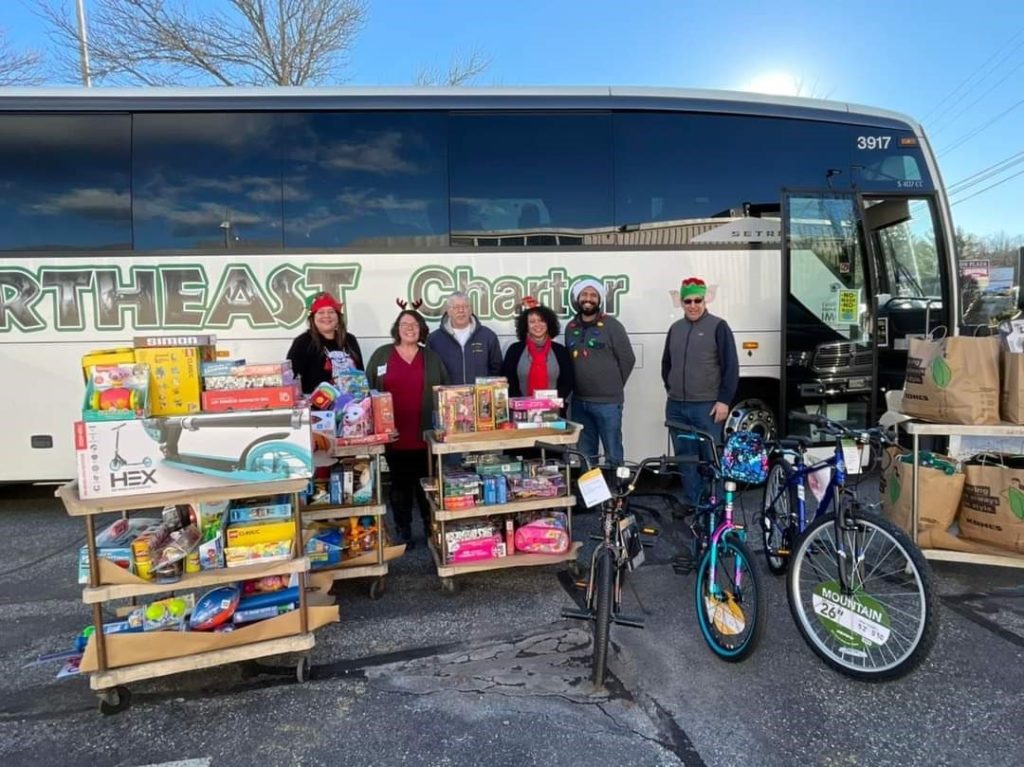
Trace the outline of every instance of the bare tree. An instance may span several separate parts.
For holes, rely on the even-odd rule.
[[[32,51],[16,51],[10,47],[4,31],[0,30],[0,86],[29,85],[37,85],[43,81],[39,68],[40,58],[39,53]]]
[[[446,71],[442,73],[437,67],[423,67],[418,71],[414,81],[414,85],[423,87],[432,86],[456,86],[466,84],[487,69],[490,65],[491,59],[477,50],[473,50],[466,56],[457,55],[450,60]]]
[[[339,79],[352,44],[366,17],[365,0],[224,0],[221,10],[200,10],[184,0],[91,0],[88,7],[88,32],[91,73],[94,80],[126,85],[214,84],[227,85],[304,85]],[[37,0],[41,15],[48,21],[65,69],[77,70],[78,29],[70,0]]]

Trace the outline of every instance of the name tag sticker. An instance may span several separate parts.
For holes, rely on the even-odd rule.
[[[377,367],[377,377],[382,376],[386,374],[387,370],[387,366],[388,365],[384,364]]]

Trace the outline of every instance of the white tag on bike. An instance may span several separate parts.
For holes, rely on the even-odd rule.
[[[585,506],[591,508],[603,502],[611,499],[612,495],[605,479],[600,469],[592,469],[579,476],[577,486]]]

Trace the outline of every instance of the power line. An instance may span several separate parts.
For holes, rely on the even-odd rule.
[[[939,104],[929,112],[929,117],[946,102],[950,100],[950,104],[934,115],[933,125],[939,123],[944,115],[946,114],[969,94],[965,91],[962,95],[958,95],[961,90],[965,89],[978,74],[984,70],[995,59],[1001,56],[1000,60],[979,78],[979,85],[1022,45],[1024,45],[1024,40],[1012,47],[1014,41],[1024,33],[1024,28],[1020,28],[1003,46],[998,49],[945,97],[941,100]],[[1004,49],[1011,48],[1004,53]],[[928,122],[927,118],[921,122]],[[936,133],[943,129],[936,129]]]
[[[964,197],[950,203],[951,205],[955,205],[973,198],[981,194],[1005,183],[1019,176],[1024,175],[1024,169],[1014,174],[1005,178],[966,197]]]
[[[950,194],[958,194],[984,180],[1000,173],[1019,163],[1024,161],[1024,150],[1014,154],[980,170],[948,186],[946,191]]]
[[[940,155],[950,152],[957,148],[967,141],[975,136],[1023,104],[1024,104],[1024,98],[1009,107],[1005,110],[968,133],[962,136],[952,144],[939,151]]]

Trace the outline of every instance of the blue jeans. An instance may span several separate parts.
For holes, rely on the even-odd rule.
[[[666,420],[679,422],[705,432],[712,436],[718,444],[722,441],[722,425],[715,423],[711,412],[715,402],[691,401],[680,401],[667,399],[665,413]],[[687,504],[695,506],[699,503],[703,484],[695,464],[684,464],[680,467],[682,476],[684,500]],[[708,449],[694,439],[676,439],[678,432],[672,430],[672,441],[676,455],[696,455],[699,447],[702,451],[701,458],[710,458]]]
[[[615,465],[622,465],[624,457],[622,430],[622,419],[623,405],[612,403],[597,403],[573,398],[570,418],[583,426],[579,442],[578,449],[592,459],[599,454],[598,441],[603,445],[603,453],[608,463]]]

